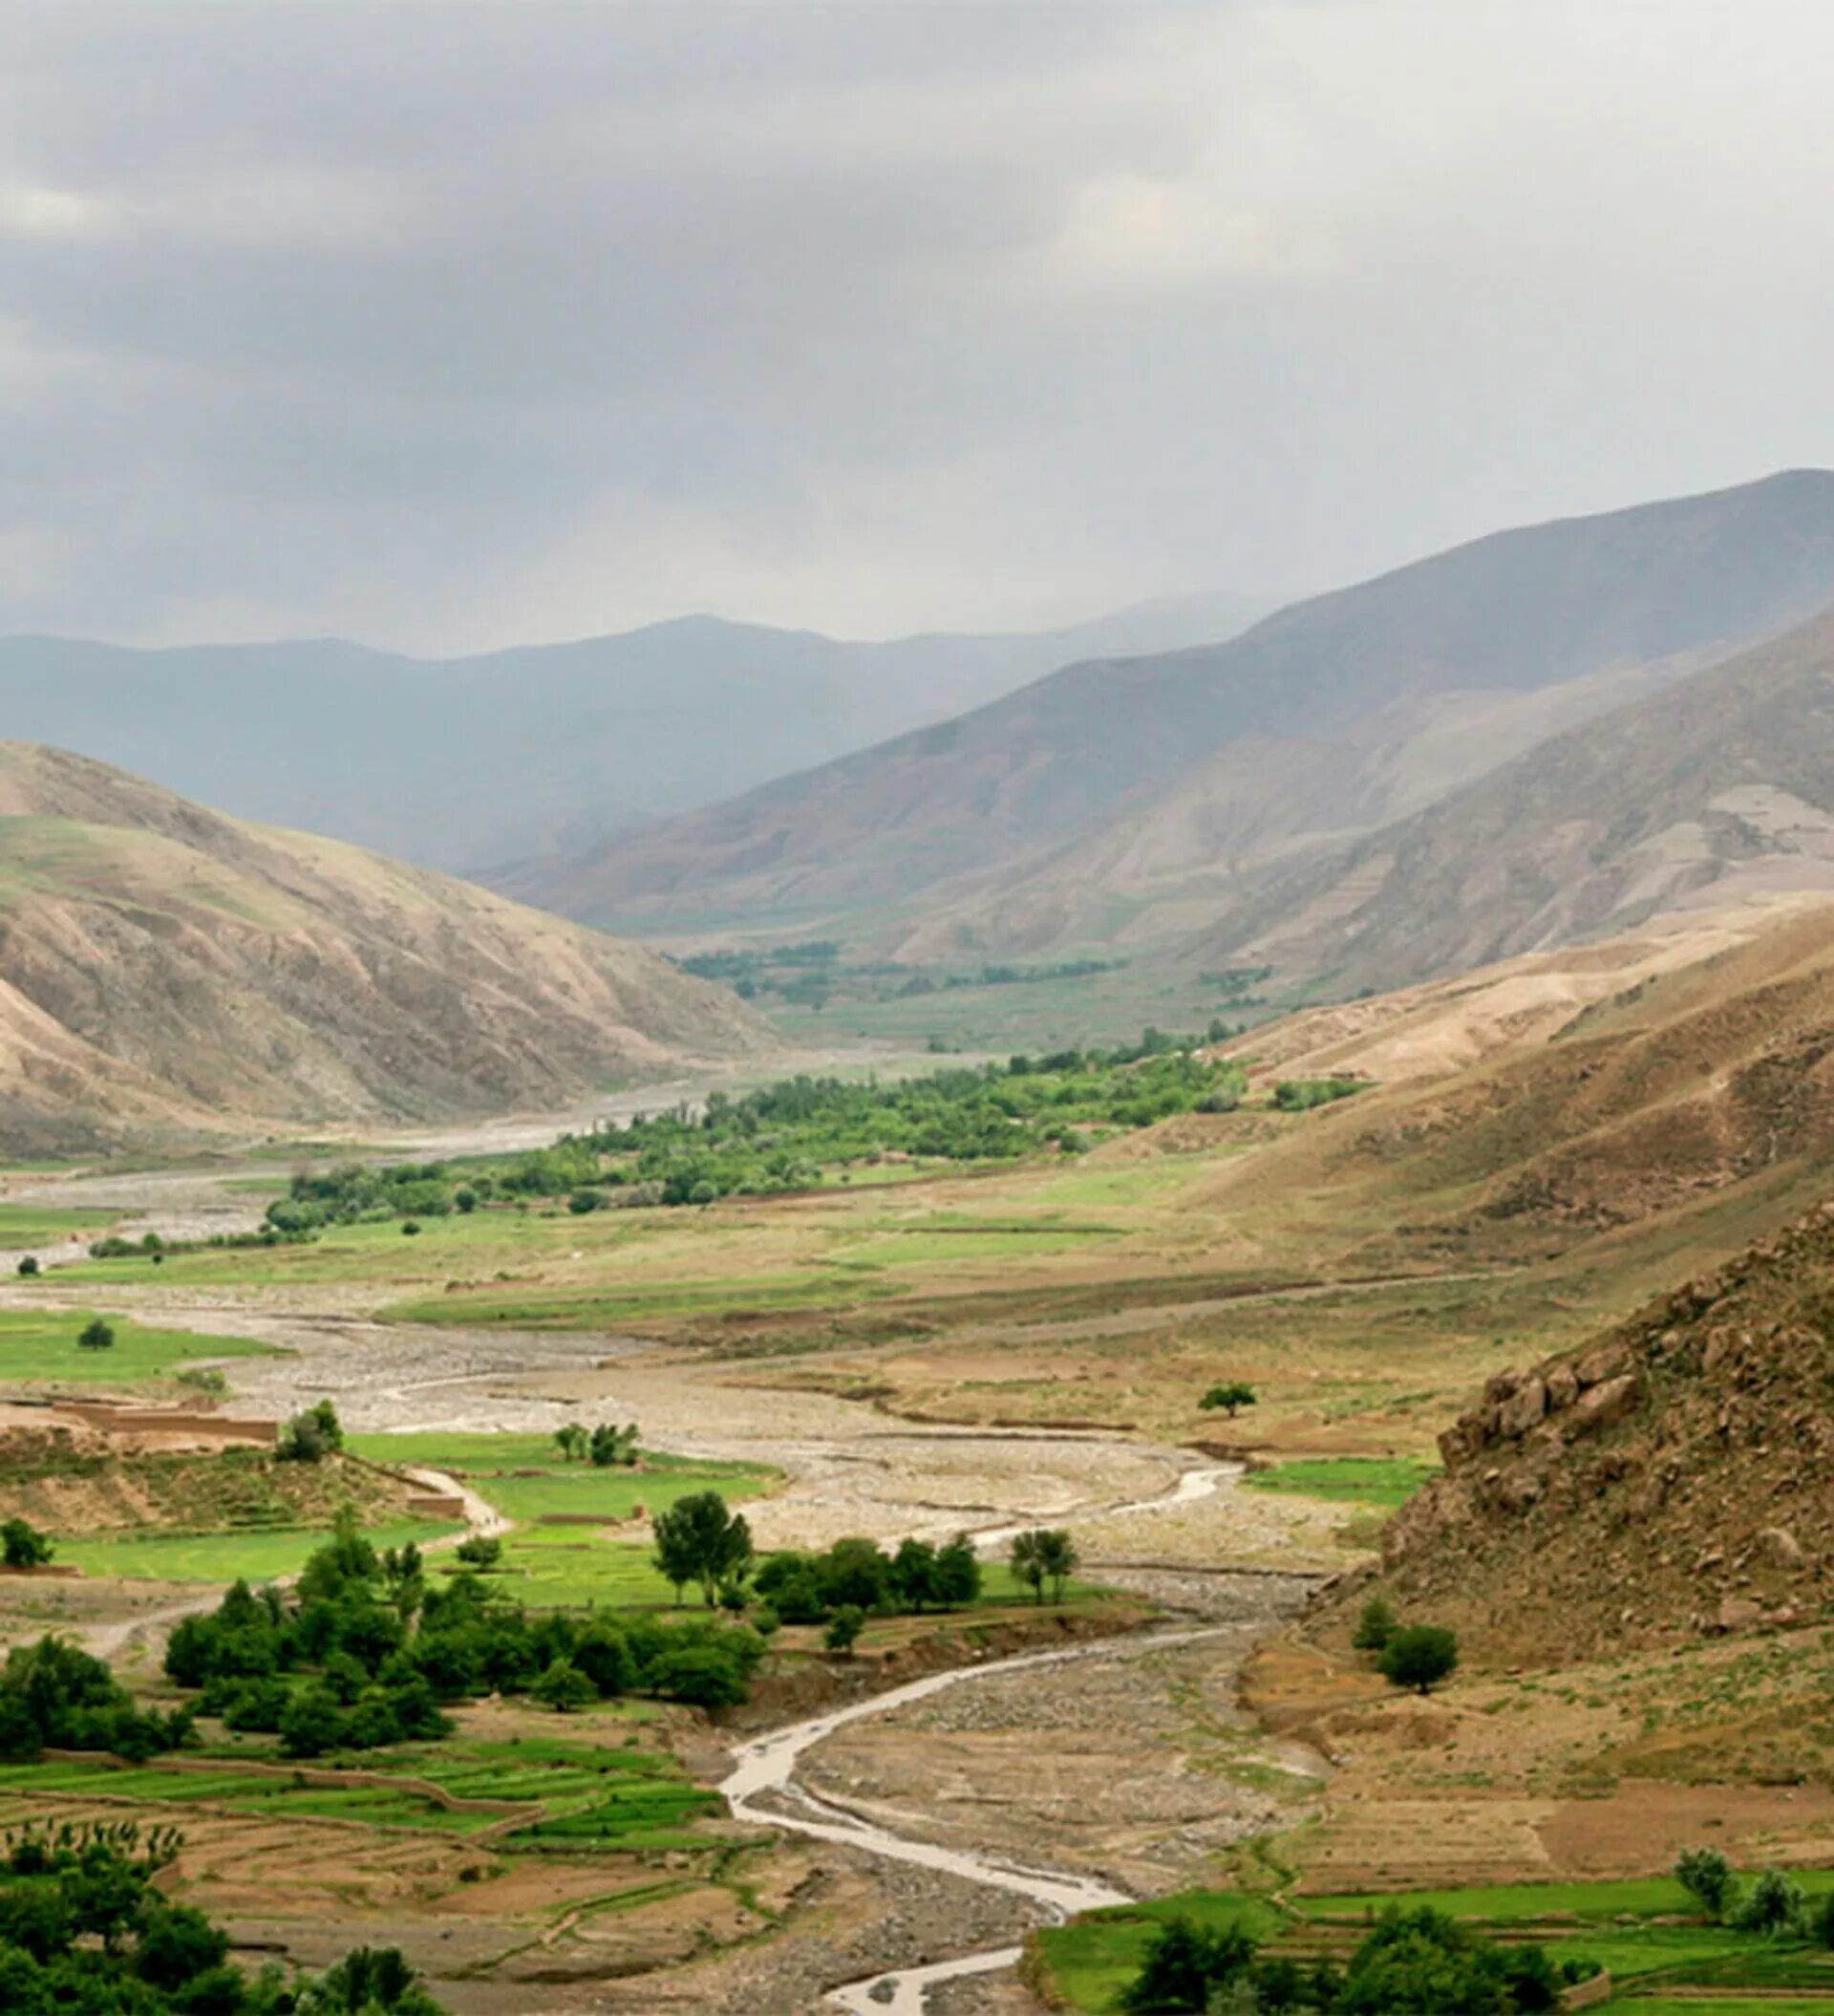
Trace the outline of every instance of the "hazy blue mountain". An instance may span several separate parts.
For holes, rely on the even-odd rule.
[[[1230,633],[1261,611],[1221,594],[1145,605],[1058,633],[982,636],[940,634],[868,644],[694,616],[615,635],[444,661],[416,660],[332,639],[149,651],[31,635],[0,639],[0,733],[68,748],[158,777],[179,791],[238,814],[346,838],[433,867],[465,869],[591,841],[628,825],[731,794],[923,722],[949,717],[1089,651],[1153,649]]]

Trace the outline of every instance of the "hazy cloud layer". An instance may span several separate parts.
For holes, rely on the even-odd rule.
[[[1323,586],[1494,525],[1834,461],[1834,288],[1825,193],[1834,179],[1834,11],[1813,0],[1282,0],[1264,5],[851,4],[480,6],[52,5],[0,13],[0,625],[152,640],[332,631],[430,651],[613,629],[691,608],[852,632],[1042,622],[1172,589]]]

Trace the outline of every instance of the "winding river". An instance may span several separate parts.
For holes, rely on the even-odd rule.
[[[796,1766],[805,1752],[848,1724],[888,1712],[994,1675],[1184,1644],[1234,1632],[1237,1626],[1217,1626],[1150,1633],[1120,1643],[1112,1640],[1069,1648],[1023,1654],[932,1675],[758,1737],[736,1751],[731,1771],[719,1788],[736,1818],[783,1829],[1029,1898],[1056,1921],[1078,1912],[1132,1901],[1127,1895],[1093,1878],[1022,1864],[894,1834],[820,1797],[795,1780]],[[837,1987],[826,1998],[830,2005],[857,2016],[924,2016],[932,1987],[1016,1965],[1022,1949],[1009,1945],[909,1968],[884,1972]],[[1173,1508],[1213,1495],[1224,1479],[1240,1474],[1239,1464],[1187,1469],[1169,1491],[1152,1499],[1090,1509],[1068,1523]],[[1027,1528],[1022,1522],[978,1530],[972,1536],[978,1554],[992,1555]]]

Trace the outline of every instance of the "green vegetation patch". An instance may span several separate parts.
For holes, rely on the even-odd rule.
[[[297,1574],[324,1540],[323,1529],[285,1529],[194,1535],[153,1535],[127,1538],[58,1539],[56,1560],[80,1568],[87,1576],[222,1584],[241,1579],[258,1583]],[[367,1535],[378,1548],[425,1543],[461,1531],[457,1524],[411,1520],[370,1529]]]
[[[271,1354],[268,1347],[253,1340],[144,1326],[125,1318],[102,1318],[114,1340],[104,1348],[85,1348],[77,1340],[97,1319],[93,1312],[0,1312],[0,1370],[11,1380],[47,1384],[87,1383],[128,1384],[159,1379],[190,1361]]]
[[[117,1214],[104,1210],[60,1209],[32,1205],[0,1205],[0,1253],[49,1245],[72,1235],[92,1232],[116,1221]]]
[[[1255,1489],[1336,1502],[1352,1502],[1398,1509],[1438,1472],[1438,1466],[1414,1459],[1345,1458],[1283,1461],[1276,1468],[1249,1472],[1244,1482]]]

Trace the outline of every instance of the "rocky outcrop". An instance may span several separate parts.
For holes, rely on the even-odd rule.
[[[1549,1662],[1617,1644],[1811,1623],[1834,1613],[1834,1203],[1711,1276],[1689,1283],[1583,1350],[1490,1379],[1475,1406],[1439,1438],[1445,1470],[1393,1519],[1384,1538],[1384,1580],[1401,1605],[1455,1622],[1493,1656]]]

